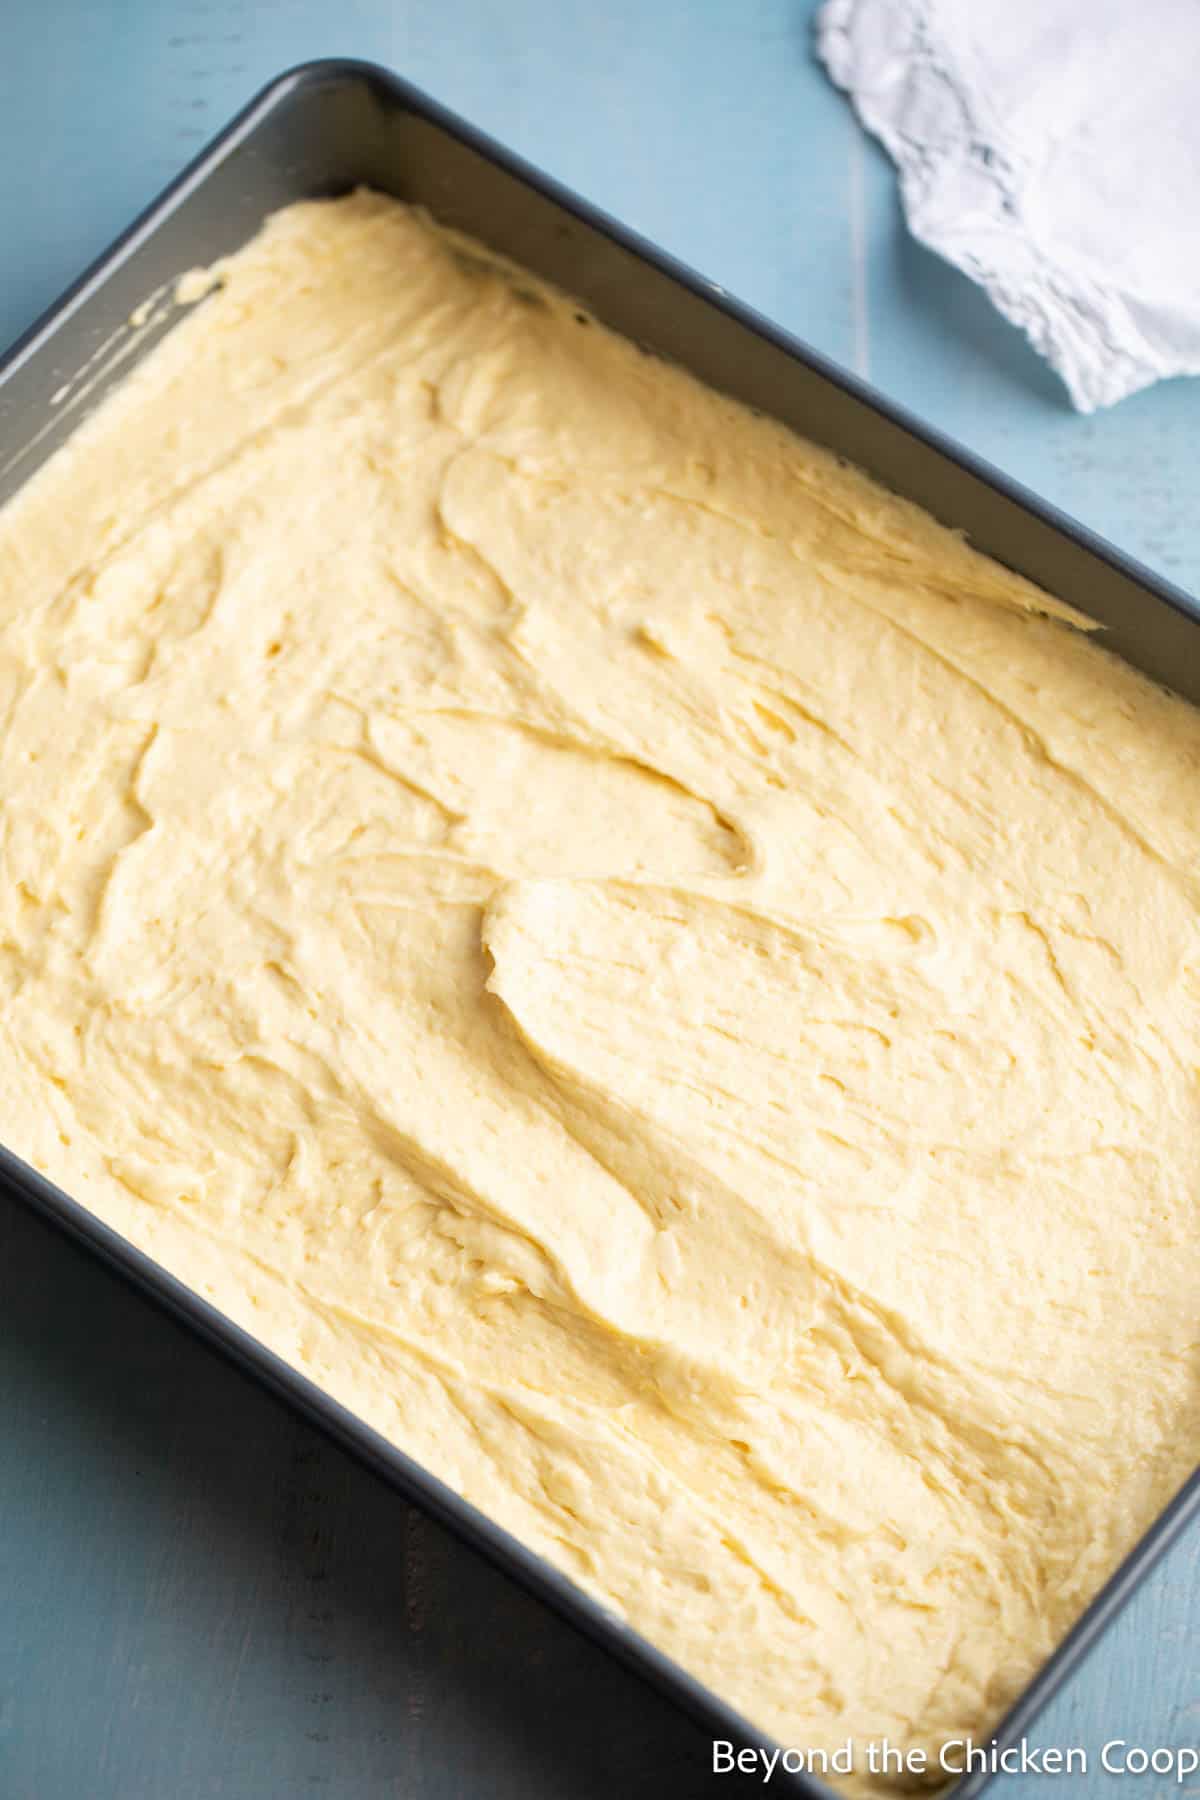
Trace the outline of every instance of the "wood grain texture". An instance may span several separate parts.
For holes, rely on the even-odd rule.
[[[286,1800],[306,1794],[408,1800],[686,1800],[712,1792],[736,1800],[762,1786],[707,1775],[707,1744],[664,1703],[46,1228],[7,1205],[0,1213],[0,1788],[4,1800]],[[355,54],[387,63],[1163,572],[1200,587],[1200,518],[1193,504],[1200,382],[1168,383],[1087,420],[1072,415],[1055,380],[969,283],[907,239],[889,171],[810,60],[810,4],[778,0],[612,0],[587,10],[546,0],[344,0],[333,10],[322,0],[11,0],[0,59],[0,343],[15,336],[266,78],[314,55]],[[1180,1544],[1038,1727],[1035,1741],[1097,1750],[1110,1737],[1163,1746],[1200,1741],[1200,1533]],[[1114,1787],[1112,1777],[1005,1779],[1005,1800],[1081,1800]],[[1181,1791],[1150,1777],[1114,1785],[1139,1800]]]

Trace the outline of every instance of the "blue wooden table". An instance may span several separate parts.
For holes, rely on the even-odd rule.
[[[666,1706],[38,1222],[0,1207],[0,1797],[4,1800],[284,1800],[321,1792],[341,1800],[678,1800],[763,1791],[707,1772],[708,1745]],[[263,81],[287,65],[319,55],[354,54],[387,64],[1183,585],[1200,589],[1200,512],[1195,505],[1200,383],[1173,382],[1088,420],[1072,415],[1055,380],[969,284],[905,237],[888,168],[811,61],[811,0],[609,0],[591,8],[543,0],[10,0],[0,14],[0,344],[13,338]],[[1038,1726],[1036,1742],[1098,1750],[1108,1738],[1161,1746],[1200,1742],[1200,1533],[1190,1533]],[[1008,1800],[1085,1800],[1116,1777],[1007,1778]],[[1152,1777],[1116,1783],[1135,1800],[1191,1791]]]

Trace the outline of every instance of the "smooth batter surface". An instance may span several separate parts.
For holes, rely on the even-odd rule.
[[[390,202],[364,196],[286,211],[222,271],[222,283],[0,517],[0,1129],[10,1145],[618,1612],[785,1744],[936,1743],[987,1728],[1199,1456],[1200,717],[1102,653],[1030,588],[821,452],[714,395]]]

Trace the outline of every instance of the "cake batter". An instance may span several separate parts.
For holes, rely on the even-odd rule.
[[[610,334],[573,304],[395,203],[367,193],[288,209],[215,272],[216,287],[0,515],[0,1083],[6,1143],[788,1745],[925,1744],[984,1734],[1199,1458],[1200,717],[1103,652],[1058,605],[833,458]]]

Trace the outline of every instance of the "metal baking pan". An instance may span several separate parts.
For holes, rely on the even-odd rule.
[[[280,206],[366,184],[419,205],[577,296],[610,326],[835,451],[971,538],[972,543],[1102,624],[1105,643],[1148,674],[1200,704],[1200,605],[926,427],[706,281],[519,161],[385,70],[358,62],[326,61],[303,66],[274,80],[0,363],[0,502],[10,497],[183,310],[164,306],[136,331],[130,323],[136,309],[185,270],[237,249]],[[0,1188],[50,1218],[278,1393],[406,1495],[676,1701],[716,1738],[774,1748],[761,1732],[594,1600],[82,1207],[0,1146]],[[998,1746],[1014,1744],[1188,1520],[1200,1512],[1199,1469],[1100,1593],[995,1731]],[[778,1770],[775,1785],[811,1800],[829,1800],[822,1781]],[[979,1773],[954,1784],[953,1800],[973,1800],[993,1778]]]

